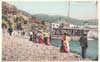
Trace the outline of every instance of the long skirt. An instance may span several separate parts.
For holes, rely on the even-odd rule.
[[[44,42],[47,46],[47,37],[44,37]]]
[[[51,38],[47,37],[47,45],[50,45],[50,39]]]
[[[69,46],[67,44],[65,45],[62,44],[60,48],[60,52],[64,52],[67,53],[69,52]]]
[[[39,43],[42,44],[43,44],[43,39],[41,38],[39,38]]]

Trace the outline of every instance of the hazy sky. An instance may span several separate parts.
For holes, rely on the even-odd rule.
[[[57,1],[59,2],[55,1],[44,1],[46,2],[40,1],[41,2],[37,1],[39,2],[34,1],[32,2],[28,1],[30,2],[27,2],[23,1],[25,2],[19,1],[21,2],[15,1],[10,1],[9,3],[13,4],[14,5],[19,9],[23,10],[31,14],[43,14],[56,15],[60,15],[67,16],[68,14],[68,2],[64,1],[61,2]],[[86,20],[87,19],[95,19],[96,17],[96,5],[95,1],[90,2],[82,1],[84,2],[80,1],[82,2],[76,1],[78,2],[72,1],[70,3],[70,17],[80,19]]]

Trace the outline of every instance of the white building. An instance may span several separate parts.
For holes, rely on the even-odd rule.
[[[60,26],[60,24],[58,23],[52,23],[52,28],[59,28]]]

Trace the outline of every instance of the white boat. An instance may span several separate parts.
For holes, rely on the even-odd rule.
[[[87,37],[88,37],[88,41],[89,40],[95,39],[98,40],[98,32],[96,31],[89,31]]]

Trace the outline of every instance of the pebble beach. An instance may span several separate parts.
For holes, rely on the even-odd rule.
[[[91,61],[91,59],[87,58],[83,59],[82,57],[81,59],[81,56],[75,53],[69,52],[71,53],[60,53],[60,48],[50,45],[46,45],[42,44],[34,43],[30,41],[29,40],[29,39],[22,36],[16,36],[14,35],[10,36],[6,33],[2,35],[2,61]]]

